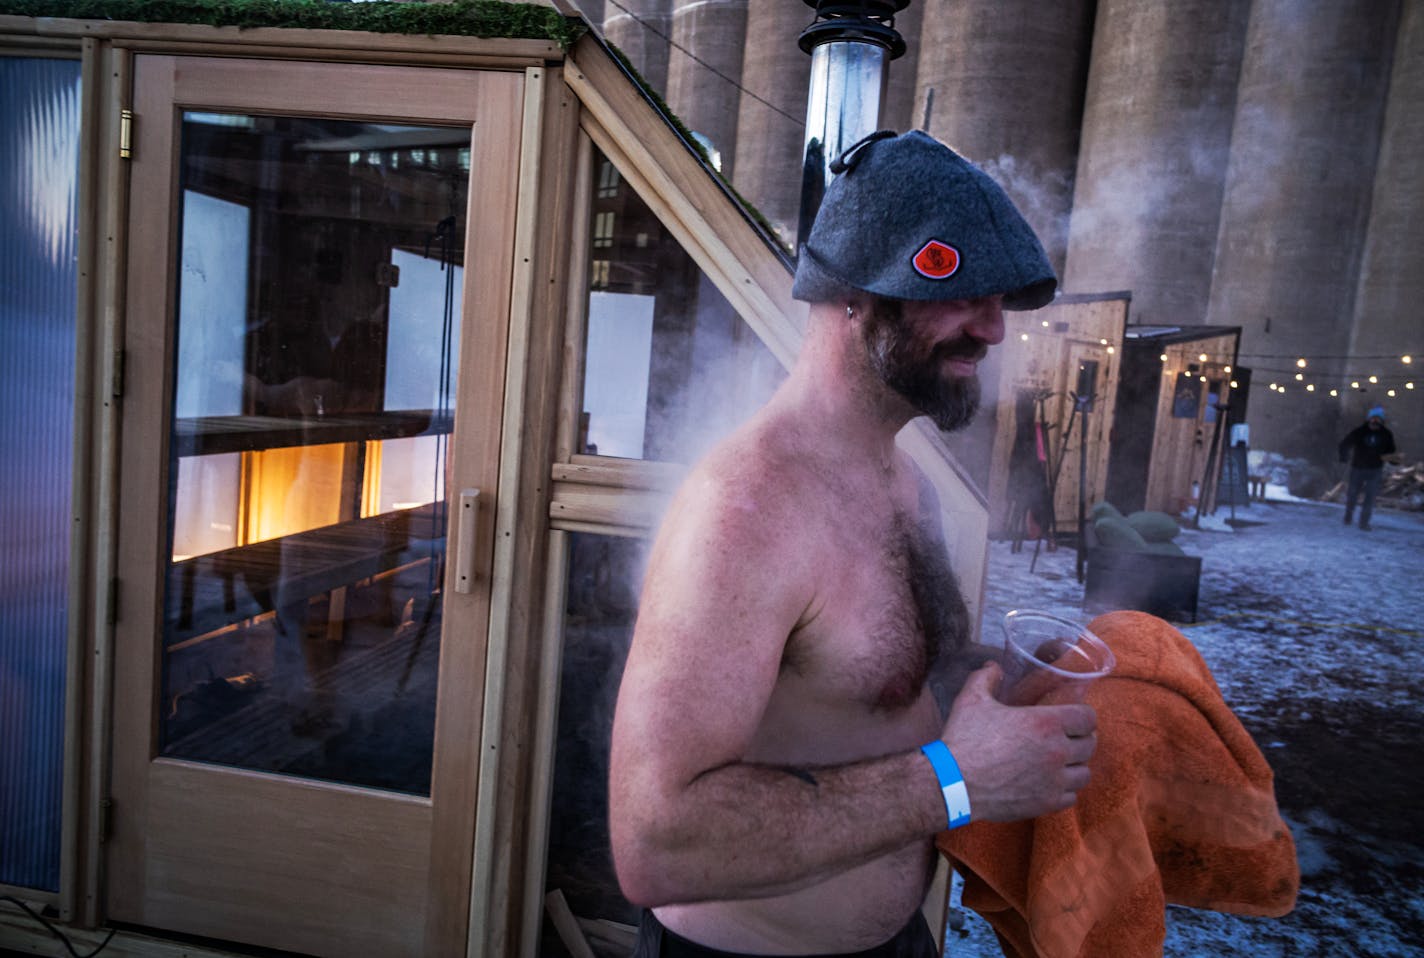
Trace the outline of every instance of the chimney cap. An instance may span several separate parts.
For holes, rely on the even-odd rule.
[[[875,16],[892,16],[908,7],[911,0],[803,0],[807,5],[817,9],[818,14],[825,16],[850,16],[863,15],[863,11]]]
[[[797,45],[808,54],[816,47],[826,43],[838,41],[855,41],[872,43],[888,50],[893,61],[906,52],[906,43],[893,25],[894,14],[908,7],[910,0],[803,0],[807,5],[816,8],[817,19],[800,34]]]

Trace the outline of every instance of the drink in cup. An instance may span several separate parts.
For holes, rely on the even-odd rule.
[[[1066,619],[1046,613],[1027,610],[1014,610],[1006,614],[1003,623],[1005,645],[1000,657],[1003,679],[997,698],[1003,703],[1015,706],[1037,704],[1052,694],[1054,703],[1081,702],[1090,682],[1109,673],[1116,664],[1110,648],[1085,627]]]

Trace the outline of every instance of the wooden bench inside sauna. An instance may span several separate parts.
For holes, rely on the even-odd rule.
[[[443,515],[437,515],[435,504],[428,503],[339,522],[174,561],[166,613],[169,647],[258,615],[274,612],[277,592],[286,601],[304,600],[389,572],[405,563],[441,561],[445,546]],[[316,422],[290,417],[203,417],[179,421],[176,426],[177,456],[216,455],[316,444],[350,443],[448,433],[448,416],[439,421],[428,410],[399,413],[346,415]]]
[[[235,545],[184,556],[184,536],[177,532],[164,605],[164,647],[170,679],[165,700],[167,754],[291,773],[317,760],[344,767],[354,763],[321,737],[336,734],[338,743],[376,733],[382,724],[423,725],[431,718],[399,699],[429,680],[438,651],[439,616],[430,595],[437,592],[444,573],[449,506],[437,495],[439,456],[452,426],[449,413],[419,409],[325,415],[243,415],[176,418],[171,452],[182,476],[203,476],[204,463],[216,463],[236,499]],[[378,494],[382,459],[385,443],[423,441],[431,461],[422,465],[429,501],[393,504]],[[298,491],[287,483],[294,473],[311,476],[325,501],[288,506]],[[393,779],[358,777],[355,785],[425,787],[397,769]],[[175,508],[176,530],[193,523],[181,500]],[[353,703],[387,702],[377,709]]]

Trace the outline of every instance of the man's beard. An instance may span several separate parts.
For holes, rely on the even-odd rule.
[[[915,339],[906,328],[900,301],[879,298],[873,304],[863,328],[863,338],[871,366],[881,380],[905,399],[919,412],[930,417],[940,430],[953,431],[968,425],[978,410],[980,399],[980,384],[976,376],[960,377],[940,373],[945,361],[953,358],[980,359],[987,349],[983,344],[962,334],[952,340],[936,345],[929,345]]]

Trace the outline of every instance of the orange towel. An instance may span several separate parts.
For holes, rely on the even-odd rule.
[[[1091,765],[1093,778],[1071,809],[1016,823],[979,822],[939,836],[938,846],[965,878],[963,901],[991,923],[1008,958],[1073,958],[1161,955],[1165,931],[1165,904],[1172,903],[1248,915],[1281,916],[1293,908],[1300,880],[1293,840],[1275,805],[1272,771],[1248,734],[1226,705],[1199,652],[1179,631],[1160,619],[1139,612],[1114,612],[1095,619],[1089,627],[1112,647],[1118,662],[1113,674],[1095,684],[1086,697],[1098,713],[1098,747]]]

